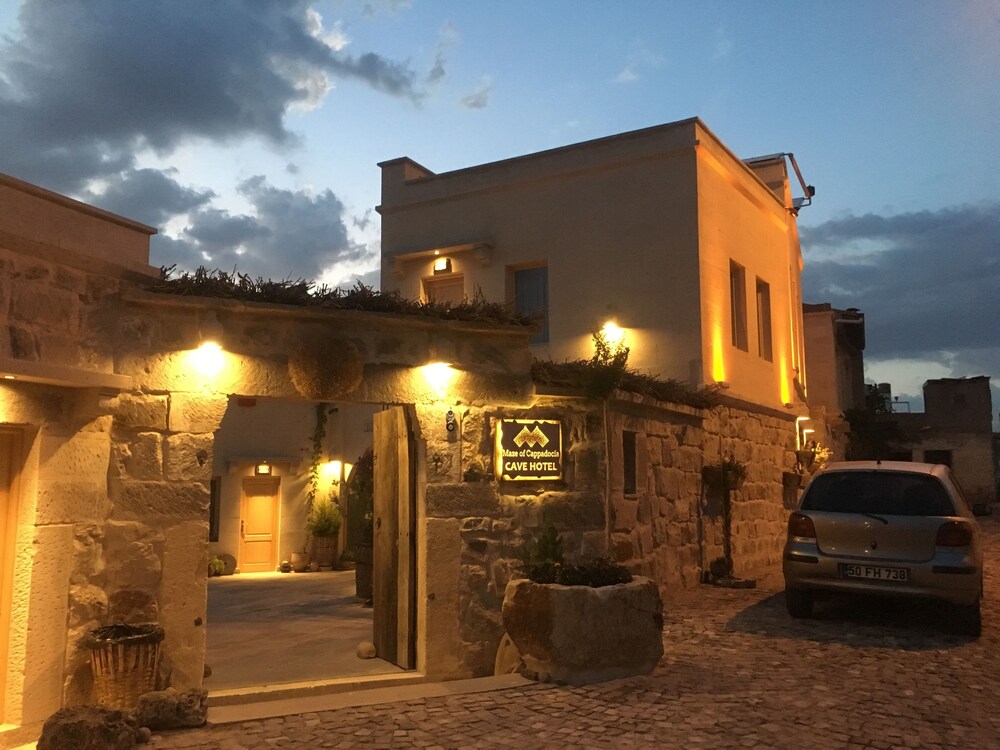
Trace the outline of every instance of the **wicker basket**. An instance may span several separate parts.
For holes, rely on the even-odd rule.
[[[91,652],[91,662],[94,680],[94,696],[98,704],[125,711],[131,711],[137,706],[139,696],[155,690],[159,659],[159,646],[164,636],[163,628],[153,625],[138,625],[114,624],[95,629],[84,639],[84,644]]]

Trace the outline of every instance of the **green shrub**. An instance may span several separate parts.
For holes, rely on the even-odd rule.
[[[327,499],[315,504],[308,516],[306,522],[306,530],[312,537],[334,537],[339,533],[342,522],[342,516],[338,505],[332,499]]]
[[[631,573],[624,567],[604,558],[598,558],[593,560],[558,567],[554,582],[563,585],[589,586],[595,588],[629,582],[633,579]]]

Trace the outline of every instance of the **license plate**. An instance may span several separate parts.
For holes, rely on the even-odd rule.
[[[907,582],[909,577],[909,570],[905,568],[888,567],[856,564],[840,564],[840,572],[842,578],[874,580],[893,582]]]

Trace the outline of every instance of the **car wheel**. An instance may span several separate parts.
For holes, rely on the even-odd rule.
[[[975,604],[957,608],[952,620],[954,632],[961,635],[969,636],[978,638],[981,634],[981,600],[977,600]]]
[[[787,611],[791,617],[798,619],[808,618],[812,616],[814,598],[812,592],[799,589],[785,589],[785,599]]]

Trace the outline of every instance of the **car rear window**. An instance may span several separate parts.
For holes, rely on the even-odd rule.
[[[822,474],[813,481],[802,500],[800,509],[840,513],[868,513],[907,516],[955,516],[954,505],[944,486],[933,476],[898,472],[852,471]]]

